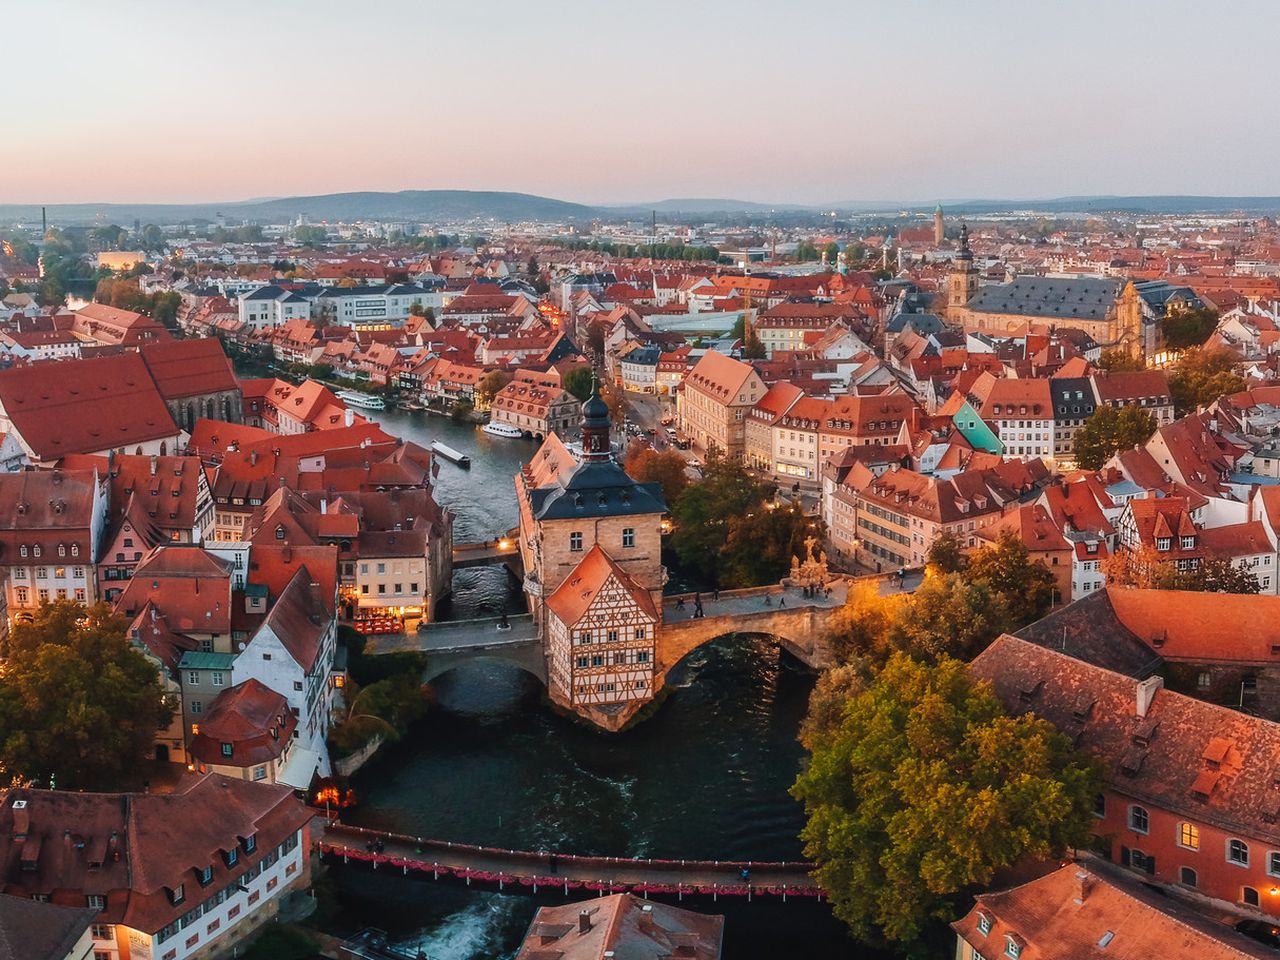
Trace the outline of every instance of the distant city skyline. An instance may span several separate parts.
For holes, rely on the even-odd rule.
[[[1085,0],[1068,6],[1009,2],[884,4],[854,3],[792,15],[764,2],[607,4],[490,2],[478,18],[464,8],[386,0],[361,5],[277,0],[264,18],[260,3],[225,0],[214,17],[198,6],[172,5],[161,16],[141,1],[21,0],[6,10],[7,51],[5,75],[24,106],[9,113],[0,203],[233,202],[259,197],[412,189],[510,190],[596,205],[707,197],[785,204],[1143,194],[1280,195],[1273,159],[1280,147],[1280,125],[1269,103],[1271,50],[1280,11],[1256,0],[1211,6],[1179,0],[1153,8]]]

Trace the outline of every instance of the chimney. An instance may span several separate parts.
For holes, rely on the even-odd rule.
[[[351,427],[354,423],[354,410],[347,408],[344,413],[344,423],[346,427]]]
[[[151,455],[149,463],[150,476],[155,476],[157,472],[157,456]]]
[[[1163,687],[1163,679],[1158,676],[1153,676],[1136,683],[1136,717],[1145,718],[1153,700],[1157,690]]]
[[[319,504],[319,512],[323,515],[327,513],[327,498],[321,498]]]
[[[586,934],[591,930],[592,926],[591,915],[589,910],[584,909],[579,912],[578,921],[578,929],[580,934]]]
[[[249,461],[251,466],[256,465],[258,455],[256,450],[250,452],[250,456]]]
[[[1086,871],[1082,870],[1075,875],[1077,886],[1077,895],[1074,903],[1081,904],[1086,900],[1092,885],[1092,879]]]
[[[25,842],[29,831],[29,814],[26,800],[15,800],[12,805],[13,817],[13,828],[12,839],[16,842]]]

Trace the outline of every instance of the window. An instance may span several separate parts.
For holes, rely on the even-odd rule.
[[[1106,817],[1106,799],[1104,794],[1098,794],[1095,798],[1093,812],[1095,817],[1102,818]]]
[[[587,668],[589,663],[588,657],[584,656],[579,656],[576,661],[577,668],[583,669]]]
[[[1180,882],[1184,885],[1190,887],[1196,887],[1198,883],[1197,873],[1193,868],[1185,867],[1180,868]]]
[[[303,681],[294,681],[293,686],[294,690],[300,692],[303,688]]]
[[[634,528],[624,528],[622,532],[622,546],[625,548],[633,548],[635,545],[635,533]]]
[[[202,711],[202,702],[198,700],[193,700],[189,702],[190,712],[193,714],[200,714]]]
[[[583,538],[581,532],[576,531],[570,533],[569,541],[570,545],[570,550],[574,552],[580,552],[583,548]]]
[[[636,663],[649,663],[649,653],[646,651],[639,651],[636,655]]]
[[[223,742],[221,745],[221,755],[226,758],[232,757],[233,753],[233,744],[228,742]]]
[[[637,626],[634,630],[634,637],[638,640],[646,639],[646,628],[643,626]]]
[[[591,657],[591,667],[600,667],[604,665],[604,655],[595,655]]]
[[[211,684],[216,687],[224,685],[224,673],[221,671],[213,671],[211,674]]]
[[[1267,866],[1267,871],[1269,875],[1276,876],[1280,876],[1280,852],[1276,851],[1272,851],[1268,853]]]
[[[1202,689],[1210,687],[1211,683],[1211,675],[1208,671],[1198,673],[1197,682],[1197,686]]]
[[[207,885],[212,882],[213,876],[213,867],[210,865],[200,869],[198,877],[199,881],[202,886]]]
[[[386,563],[376,563],[376,570],[377,574],[385,574],[386,570]]]
[[[254,781],[260,781],[265,780],[267,774],[265,765],[261,765],[253,768],[253,774],[252,776]]]
[[[1016,960],[1021,956],[1022,944],[1020,941],[1009,935],[1006,939],[1005,955]]]
[[[114,939],[113,926],[105,924],[93,924],[91,928],[91,937],[96,940],[109,940]]]
[[[1241,900],[1244,904],[1253,907],[1258,907],[1260,904],[1259,892],[1254,888],[1246,886],[1242,888]]]
[[[224,853],[224,860],[228,866],[234,866],[238,861],[239,850],[234,847]]]
[[[1199,850],[1199,834],[1198,829],[1194,824],[1187,822],[1182,822],[1179,827],[1179,834],[1178,841],[1179,845],[1187,849],[1194,850]]]
[[[88,895],[86,898],[86,904],[88,908],[100,911],[105,910],[106,902],[105,896],[101,895]]]
[[[256,848],[256,834],[244,839],[244,848],[246,853],[252,853]]]
[[[1161,552],[1166,552],[1170,550],[1172,545],[1172,538],[1168,537],[1161,537],[1156,539],[1156,549]]]
[[[616,643],[619,639],[619,634],[617,630],[608,630],[606,635],[608,643]]]
[[[1134,805],[1129,808],[1129,827],[1136,832],[1145,834],[1149,832],[1149,816],[1147,811],[1142,807]]]
[[[977,926],[980,933],[985,936],[990,934],[992,926],[992,918],[987,914],[983,913],[979,913]]]
[[[1227,846],[1226,858],[1228,862],[1238,865],[1244,866],[1248,866],[1249,862],[1249,851],[1248,846],[1245,842],[1238,839],[1229,839]]]

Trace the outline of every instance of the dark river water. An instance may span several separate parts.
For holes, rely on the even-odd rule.
[[[434,681],[437,705],[401,742],[388,749],[355,778],[362,804],[345,819],[363,825],[463,842],[598,855],[771,860],[800,859],[801,807],[787,795],[803,754],[795,738],[814,678],[764,638],[736,635],[702,648],[671,672],[671,694],[654,716],[623,735],[600,735],[549,711],[536,680],[510,666],[481,663],[454,671]],[[380,926],[437,960],[510,957],[539,904],[557,900],[474,891],[384,874],[337,870],[343,932],[368,925]],[[388,411],[374,414],[390,431],[423,444],[438,438],[473,457],[469,472],[442,462],[437,482],[438,500],[457,515],[454,535],[460,541],[489,539],[515,525],[513,474],[535,448],[531,442],[494,438],[444,418]],[[697,907],[726,914],[726,958],[871,957],[870,953],[850,940],[824,904],[722,901]],[[494,611],[500,603],[521,610],[517,586],[501,567],[459,572],[449,617]]]

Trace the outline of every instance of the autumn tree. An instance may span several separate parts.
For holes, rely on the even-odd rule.
[[[512,374],[504,370],[493,370],[484,376],[476,386],[475,395],[476,402],[483,408],[489,408],[497,394],[512,380]]]
[[[1104,405],[1098,407],[1095,411],[1075,433],[1074,448],[1077,461],[1082,468],[1093,470],[1099,469],[1114,453],[1147,443],[1157,427],[1157,421],[1153,414],[1137,406],[1128,405],[1121,408]]]
[[[954,532],[944,531],[935,537],[926,556],[926,566],[933,572],[946,574],[959,572],[964,569],[965,560],[960,539]]]
[[[893,651],[890,638],[894,623],[903,605],[910,602],[910,597],[902,594],[883,596],[875,583],[853,581],[844,604],[830,615],[827,625],[827,639],[837,660],[842,663],[863,659],[874,664],[883,663]]]
[[[618,428],[625,422],[627,408],[624,393],[621,387],[605,381],[599,385],[601,399],[605,402],[609,410],[611,422]]]
[[[624,468],[628,475],[638,482],[644,483],[657,482],[661,487],[664,501],[670,506],[675,504],[688,483],[686,460],[677,451],[657,451],[647,444],[637,443],[629,450],[624,462]]]
[[[67,599],[42,605],[32,622],[13,625],[0,693],[0,756],[7,774],[43,783],[53,778],[58,787],[103,790],[118,789],[151,753],[157,731],[166,727],[174,714],[162,691],[158,666],[146,658],[126,637],[127,622],[103,602],[88,608]]]
[[[848,688],[849,699],[843,708],[824,697],[816,705],[823,713],[808,725],[811,756],[791,791],[805,806],[807,822],[802,832],[806,855],[816,863],[815,878],[829,895],[834,912],[858,938],[908,945],[918,942],[931,924],[959,916],[966,893],[990,883],[996,872],[1019,861],[1046,859],[1087,841],[1101,778],[1097,762],[1076,754],[1069,740],[1034,714],[1008,717],[986,684],[972,684],[962,663],[945,657],[931,666],[897,653],[873,681],[860,691],[854,677],[834,678],[831,686]]]
[[[807,750],[812,750],[820,738],[836,733],[844,721],[845,712],[858,696],[865,691],[872,677],[872,672],[863,661],[856,660],[827,669],[820,674],[810,695],[806,716],[801,724],[798,739]]]
[[[1179,570],[1175,564],[1152,548],[1144,545],[1134,549],[1117,551],[1100,562],[1100,568],[1109,586],[1127,586],[1142,589],[1153,589],[1246,594],[1258,594],[1262,588],[1254,571],[1238,567],[1228,556],[1206,556],[1194,570]]]
[[[1102,351],[1097,365],[1102,369],[1109,371],[1138,371],[1146,369],[1145,359],[1140,355],[1135,355],[1123,349],[1116,348]]]
[[[1227,348],[1202,347],[1185,352],[1169,373],[1168,381],[1176,412],[1180,416],[1194,412],[1200,407],[1208,405],[1223,396],[1247,389],[1247,381],[1233,370],[1238,358]]]

